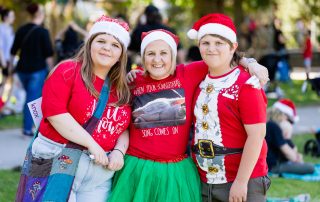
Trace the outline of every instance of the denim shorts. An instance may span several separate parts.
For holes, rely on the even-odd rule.
[[[103,166],[95,164],[89,157],[89,153],[86,149],[82,154],[80,158],[69,200],[69,202],[77,201],[78,202],[84,201],[97,202],[105,202],[110,194],[112,182],[112,178],[114,174],[114,171],[109,170]],[[50,159],[55,157],[60,154],[65,145],[53,141],[45,137],[39,133],[37,138],[34,141],[32,147],[32,153],[33,157],[37,158]]]

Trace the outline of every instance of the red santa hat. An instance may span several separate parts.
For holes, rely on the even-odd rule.
[[[192,28],[187,32],[187,36],[191,39],[196,39],[200,40],[204,35],[209,34],[215,34],[223,37],[231,41],[232,42],[237,42],[236,29],[236,28],[231,18],[223,14],[217,13],[212,13],[214,14],[209,14],[201,18],[196,22],[194,24]]]
[[[281,99],[274,103],[273,107],[277,108],[279,110],[288,116],[289,120],[295,123],[298,121],[299,121],[299,117],[297,115],[296,108],[293,102],[289,99]]]
[[[127,23],[123,21],[105,16],[106,15],[102,15],[101,17],[97,19],[91,28],[89,32],[89,36],[88,37],[92,36],[93,34],[100,33],[100,32],[110,34],[117,38],[124,46],[126,50],[130,42],[129,27]]]
[[[142,41],[141,46],[141,55],[143,56],[145,49],[147,46],[149,44],[154,41],[158,40],[162,40],[168,44],[172,50],[173,56],[175,58],[177,54],[177,46],[179,42],[179,37],[169,31],[162,29],[158,29],[147,32],[143,32],[141,36]]]

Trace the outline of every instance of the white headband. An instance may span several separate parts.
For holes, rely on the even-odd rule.
[[[150,43],[157,40],[162,40],[166,42],[170,47],[172,49],[173,57],[175,58],[177,54],[177,45],[173,37],[166,33],[162,31],[155,31],[151,32],[143,38],[141,45],[141,56],[143,56],[146,46]]]

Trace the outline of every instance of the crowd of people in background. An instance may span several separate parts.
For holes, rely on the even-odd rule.
[[[304,162],[292,140],[292,125],[298,121],[295,105],[291,100],[281,99],[268,109],[266,93],[275,91],[279,99],[284,96],[276,82],[289,82],[290,63],[280,19],[275,18],[271,24],[263,24],[250,16],[240,27],[238,35],[232,20],[223,14],[210,14],[199,19],[188,33],[189,38],[198,40],[198,44],[185,51],[174,29],[164,24],[159,9],[151,4],[144,9],[145,22],[139,22],[130,34],[124,17],[112,18],[103,16],[88,30],[82,28],[74,22],[69,23],[52,38],[49,31],[43,24],[45,17],[44,7],[31,3],[27,8],[31,20],[14,31],[12,25],[15,19],[13,10],[1,8],[0,39],[0,63],[2,74],[0,86],[9,78],[14,78],[12,95],[20,102],[23,119],[22,135],[30,137],[34,136],[35,127],[27,103],[43,96],[42,108],[44,115],[34,147],[33,153],[38,159],[56,155],[69,140],[86,148],[95,157],[93,165],[88,153],[83,155],[79,163],[80,167],[71,190],[70,201],[91,200],[94,194],[96,201],[106,201],[110,194],[110,201],[214,201],[264,201],[270,184],[267,171],[278,174],[285,172],[301,174],[314,173],[314,165]],[[114,119],[114,126],[105,119],[99,130],[90,137],[82,126],[91,116],[102,88],[105,81],[110,88],[110,100],[104,112],[105,116]],[[309,30],[299,36],[299,44],[303,44],[303,57],[308,81],[312,62],[312,47]],[[268,68],[270,83],[261,89],[259,82],[264,83],[262,76],[251,70],[264,68],[253,61],[254,65],[250,67],[252,61],[244,59],[238,52],[239,48],[253,54],[260,64]],[[10,108],[10,98],[7,104],[1,98],[0,105],[2,112]],[[132,81],[128,85],[125,81],[126,72]],[[191,158],[186,152],[188,145],[191,151]],[[114,171],[118,171],[113,182],[111,186]],[[82,183],[84,177],[90,184]],[[56,153],[49,152],[54,146]],[[140,70],[132,72],[138,65]],[[146,180],[153,180],[147,186]],[[95,172],[104,177],[96,177]],[[215,49],[219,56],[214,56]]]

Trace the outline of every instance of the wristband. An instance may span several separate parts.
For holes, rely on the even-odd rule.
[[[120,149],[115,148],[114,150],[113,148],[113,151],[117,150],[118,151],[123,155],[123,159],[125,155],[124,154]]]

